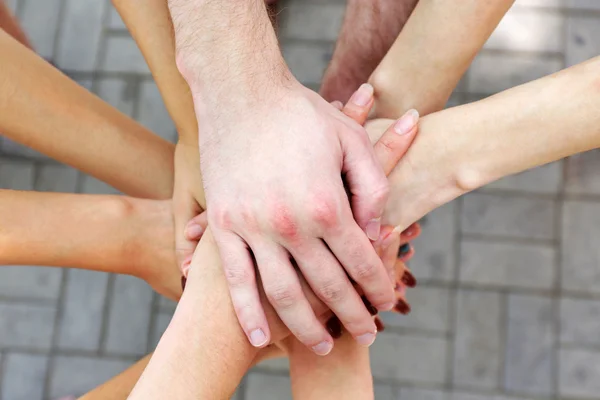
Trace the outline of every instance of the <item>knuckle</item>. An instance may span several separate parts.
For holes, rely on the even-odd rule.
[[[353,268],[355,277],[357,281],[369,281],[376,277],[378,272],[378,266],[374,263],[367,260],[359,263]]]
[[[386,179],[385,181],[380,183],[373,191],[371,195],[371,198],[378,204],[383,204],[387,200],[388,196],[389,198],[390,188],[389,184]]]
[[[250,285],[254,283],[254,276],[252,272],[245,268],[236,266],[227,266],[224,270],[226,278],[228,283],[231,288],[238,288]]]
[[[378,140],[377,144],[382,150],[389,154],[394,154],[397,148],[398,148],[398,144],[396,140],[395,141],[397,134],[396,136],[388,135],[384,135]]]
[[[283,238],[290,239],[296,237],[298,233],[298,226],[296,220],[293,215],[289,207],[282,205],[274,207],[271,211],[270,216],[270,223],[272,228],[279,236]]]
[[[332,196],[324,195],[318,195],[313,198],[309,209],[310,219],[323,228],[328,229],[335,227],[339,221],[336,203]]]
[[[225,230],[230,230],[233,225],[233,218],[232,214],[231,209],[226,206],[222,205],[212,205],[208,212],[208,218],[211,223],[210,224]]]
[[[349,286],[346,282],[338,280],[330,280],[321,284],[317,289],[317,295],[327,304],[338,303],[344,300],[347,296]]]
[[[298,301],[300,297],[300,291],[292,285],[288,284],[284,284],[276,286],[269,288],[265,288],[265,292],[270,303],[277,309],[289,309],[293,307]]]

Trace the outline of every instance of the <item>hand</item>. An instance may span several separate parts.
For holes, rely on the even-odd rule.
[[[298,276],[290,260],[290,255],[317,295],[340,319],[348,331],[362,344],[369,345],[374,341],[376,327],[345,272],[363,289],[368,299],[379,309],[388,310],[394,306],[393,286],[368,238],[375,240],[379,238],[381,212],[387,197],[388,185],[362,127],[341,113],[317,95],[298,84],[290,83],[289,87],[273,96],[275,101],[269,100],[242,113],[232,112],[237,118],[215,117],[203,110],[199,110],[201,161],[207,199],[208,219],[221,255],[235,310],[242,327],[253,345],[262,346],[269,342],[269,329],[259,298],[253,261],[254,257],[268,298],[280,317],[296,337],[318,354],[326,354],[331,350],[332,339],[316,318],[300,288]],[[351,196],[351,209],[345,190],[342,175],[346,177]]]

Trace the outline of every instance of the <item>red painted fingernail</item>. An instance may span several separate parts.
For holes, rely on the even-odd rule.
[[[411,312],[411,308],[409,304],[403,300],[401,298],[397,303],[395,307],[395,310],[400,313],[404,315],[406,315],[410,313]]]
[[[377,332],[381,332],[385,330],[385,327],[383,323],[382,322],[379,317],[377,317],[374,319],[375,325],[376,323]]]
[[[332,316],[326,323],[326,328],[328,332],[334,339],[339,339],[342,335],[342,326],[340,321],[336,316]]]
[[[415,228],[415,224],[411,224],[404,232],[401,232],[406,236],[412,236],[414,233]]]
[[[365,296],[361,296],[361,300],[362,299],[365,306],[369,312],[371,316],[373,316],[377,314],[378,312],[377,308],[373,306],[370,302]]]
[[[182,276],[181,278],[181,282],[182,290],[185,290],[185,288],[187,280],[185,276]]]
[[[401,279],[402,282],[408,287],[412,288],[416,287],[417,283],[417,281],[410,271],[406,270],[403,275]]]

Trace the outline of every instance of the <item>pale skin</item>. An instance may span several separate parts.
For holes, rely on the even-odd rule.
[[[237,316],[250,342],[259,347],[269,343],[270,332],[259,298],[250,250],[256,259],[259,273],[269,300],[292,333],[316,353],[323,355],[330,352],[333,346],[332,338],[317,320],[300,289],[298,278],[288,258],[290,254],[315,292],[340,318],[347,330],[363,345],[369,346],[375,339],[375,326],[345,272],[363,288],[370,302],[381,310],[392,309],[394,302],[393,285],[369,240],[379,238],[381,212],[389,190],[384,175],[378,166],[364,130],[321,98],[298,83],[291,75],[283,60],[263,2],[258,0],[238,0],[227,2],[200,0],[169,0],[169,6],[175,32],[177,65],[191,89],[200,133],[201,167],[207,199],[208,218],[221,253]],[[342,172],[346,175],[352,197],[349,204],[343,185]],[[225,108],[237,118],[223,118],[222,113]]]

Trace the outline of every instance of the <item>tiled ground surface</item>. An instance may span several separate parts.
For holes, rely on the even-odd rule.
[[[421,284],[409,294],[415,310],[410,317],[384,316],[389,327],[372,348],[377,400],[489,400],[575,399],[600,398],[600,209],[600,156],[593,152],[500,181],[433,212],[416,244],[417,254],[411,265]],[[81,394],[116,373],[153,348],[169,320],[174,306],[160,299],[144,283],[128,277],[73,270],[0,267],[0,397],[4,400],[50,399],[67,394]],[[102,0],[7,0],[17,12],[40,54],[53,60],[79,82],[168,139],[176,134],[141,56],[109,2]],[[478,57],[451,101],[455,104],[471,101],[579,62],[600,53],[600,0],[518,0]],[[282,28],[284,52],[295,74],[305,83],[316,87],[329,57],[344,7],[343,0],[289,0]],[[5,141],[0,142],[0,188],[106,193],[114,191],[102,183]],[[257,367],[244,381],[237,399],[285,399],[290,395],[285,361]]]

